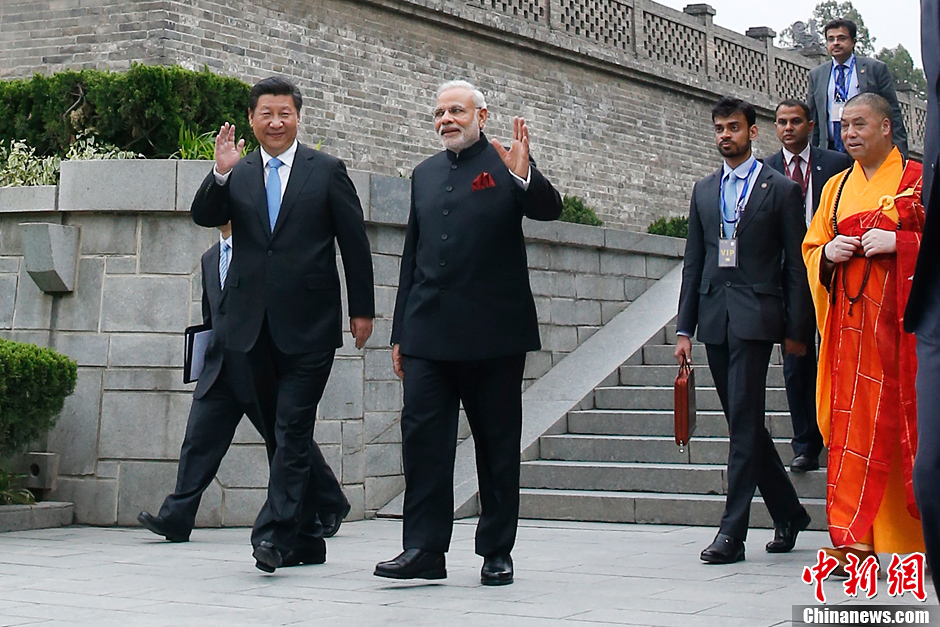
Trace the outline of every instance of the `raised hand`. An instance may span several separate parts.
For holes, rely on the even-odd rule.
[[[507,167],[520,178],[527,179],[529,172],[529,142],[528,129],[525,120],[520,117],[513,117],[513,138],[509,151],[496,139],[490,141]]]
[[[220,129],[215,141],[215,159],[217,172],[223,175],[228,173],[238,162],[241,158],[242,151],[245,145],[244,138],[235,143],[235,127],[226,122]]]

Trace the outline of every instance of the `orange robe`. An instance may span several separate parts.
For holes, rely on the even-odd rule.
[[[914,336],[903,332],[903,316],[920,242],[924,216],[920,190],[922,168],[918,162],[904,162],[896,147],[869,181],[859,164],[826,182],[818,209],[804,239],[803,252],[821,336],[817,385],[817,418],[827,449],[827,513],[830,536],[836,548],[860,542],[874,545],[876,552],[905,553],[924,550],[923,535],[913,494],[912,471],[916,447],[916,406],[914,392],[916,361]],[[858,256],[836,266],[830,284],[821,283],[820,266],[823,246],[834,238],[833,212],[837,202],[838,233],[858,237],[871,228],[897,230],[897,253],[867,258]]]

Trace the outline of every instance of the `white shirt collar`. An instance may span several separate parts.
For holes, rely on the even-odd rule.
[[[840,64],[836,59],[832,58],[832,65],[833,69],[839,66],[839,65],[843,65],[847,68],[852,67],[855,60],[855,56],[854,52],[845,62]]]
[[[279,155],[276,155],[281,162],[289,168],[292,167],[292,163],[297,150],[298,142],[295,137],[295,139],[289,148]],[[262,146],[260,150],[263,161],[263,167],[267,167],[268,162],[274,157],[268,154]]]
[[[228,238],[223,237],[220,232],[220,245],[223,243],[227,244],[230,250],[232,247],[232,238],[231,234]]]
[[[752,152],[748,159],[735,168],[733,169],[738,178],[743,180],[743,179],[747,178],[749,171],[756,159]],[[728,164],[726,160],[723,163],[723,172],[722,174],[723,178],[728,176],[732,169]]]
[[[810,146],[808,142],[804,148],[799,155],[803,163],[808,163],[810,156]],[[792,164],[792,160],[795,154],[791,152],[785,147],[783,147],[782,150],[784,158],[786,165],[790,166]]]

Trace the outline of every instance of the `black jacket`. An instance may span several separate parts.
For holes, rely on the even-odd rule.
[[[846,154],[836,151],[810,146],[810,166],[812,170],[812,205],[814,214],[818,207],[823,187],[830,178],[852,166],[854,160]],[[782,149],[764,160],[764,163],[785,176],[788,176],[785,165]]]
[[[530,287],[522,217],[548,221],[559,217],[563,205],[559,194],[532,163],[529,190],[523,190],[487,139],[483,136],[477,143],[458,154],[444,151],[418,164],[413,173],[411,209],[406,233],[392,332],[392,344],[400,344],[402,354],[437,360],[475,360],[513,355],[540,349],[536,310]],[[474,190],[474,180],[492,180]]]
[[[788,338],[808,343],[814,334],[813,308],[800,247],[806,231],[804,208],[799,185],[765,165],[758,174],[738,227],[738,268],[718,268],[721,169],[699,181],[693,189],[677,322],[677,330],[692,334],[698,326],[698,339],[704,343],[719,344],[727,340],[727,327],[733,326],[735,334],[742,339],[775,342]]]
[[[192,205],[193,220],[203,226],[218,226],[232,220],[234,258],[227,279],[227,295],[220,311],[226,315],[226,347],[247,352],[255,343],[266,315],[273,340],[280,351],[293,354],[329,350],[342,346],[343,321],[334,240],[338,242],[343,260],[350,317],[374,317],[373,273],[370,250],[358,196],[341,160],[299,144],[273,234],[269,225],[261,153],[255,150],[234,167],[226,184],[219,187],[211,171],[199,189]]]

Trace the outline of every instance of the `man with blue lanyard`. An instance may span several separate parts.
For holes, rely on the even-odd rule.
[[[726,564],[744,560],[751,502],[758,487],[775,524],[774,539],[764,547],[771,554],[791,551],[799,533],[810,525],[810,517],[800,502],[764,423],[767,370],[774,343],[782,343],[786,354],[803,354],[814,333],[813,309],[800,248],[806,229],[803,201],[799,185],[753,158],[751,144],[757,136],[756,112],[752,105],[735,98],[723,97],[712,110],[717,147],[724,160],[722,168],[694,184],[677,320],[676,359],[691,361],[691,335],[698,329],[698,339],[705,344],[708,363],[729,428],[728,490],[724,512],[715,541],[700,554],[706,563]]]
[[[810,108],[810,118],[815,124],[811,143],[815,147],[846,152],[841,136],[841,113],[845,103],[857,94],[869,92],[878,94],[887,100],[892,112],[893,141],[904,157],[908,157],[907,133],[894,87],[894,82],[885,63],[879,60],[855,55],[857,27],[850,19],[838,18],[827,23],[824,28],[827,48],[832,60],[813,69],[809,74],[807,102]]]

